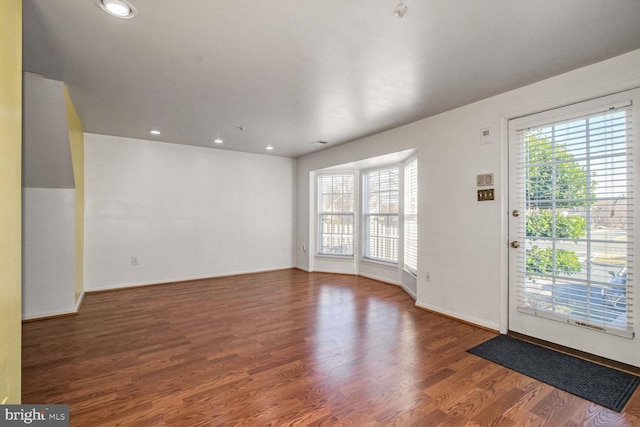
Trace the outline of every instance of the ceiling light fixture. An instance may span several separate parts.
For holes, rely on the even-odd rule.
[[[270,144],[268,145],[267,145],[266,149],[268,150],[272,150],[275,148]]]
[[[155,135],[159,135],[162,133],[158,130],[154,130],[156,129],[152,130],[147,131],[151,134]]]
[[[407,6],[403,5],[404,4],[399,4],[394,10],[394,14],[400,18],[404,18],[403,17],[406,13],[408,10]]]
[[[214,143],[218,144],[222,144],[223,142],[223,140],[219,138],[215,138],[217,139],[214,139]]]
[[[101,9],[110,15],[118,18],[125,19],[130,19],[136,16],[137,12],[135,8],[126,0],[98,0],[98,4]]]

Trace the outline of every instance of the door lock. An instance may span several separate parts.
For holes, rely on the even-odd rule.
[[[510,244],[511,248],[519,248],[520,246],[520,242],[518,241],[512,241]]]

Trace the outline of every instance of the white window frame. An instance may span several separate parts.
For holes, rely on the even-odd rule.
[[[353,258],[355,253],[356,229],[356,221],[355,206],[357,205],[356,194],[356,184],[357,174],[352,171],[342,171],[331,173],[321,173],[316,176],[317,206],[317,234],[316,255],[323,257]],[[323,194],[321,180],[328,176],[351,176],[353,181],[352,185],[353,191],[351,194],[352,198],[352,211],[336,210],[332,209],[329,211],[322,210],[323,206],[322,199]],[[350,253],[344,253],[325,251],[323,247],[323,238],[324,234],[323,225],[323,218],[330,215],[347,217],[351,218],[352,229],[350,234],[344,233],[332,233],[332,234],[345,237],[350,236],[351,244],[351,249]]]
[[[416,155],[405,161],[403,168],[404,179],[403,180],[403,191],[404,195],[403,200],[402,220],[403,238],[403,269],[413,277],[417,277],[418,265],[418,180],[419,165]]]
[[[368,261],[378,262],[390,265],[398,265],[400,258],[402,219],[401,214],[401,194],[402,184],[401,179],[402,165],[398,164],[391,164],[379,168],[363,170],[361,180],[361,190],[362,198],[361,202],[362,210],[362,231],[361,240],[362,248],[361,259]],[[395,169],[397,174],[397,187],[395,191],[397,204],[396,212],[383,212],[385,209],[377,209],[377,212],[370,212],[369,199],[370,189],[368,185],[369,176],[375,173],[390,170]],[[395,218],[397,224],[395,237],[391,235],[382,235],[378,232],[375,237],[381,239],[388,239],[395,244],[395,250],[391,248],[392,256],[395,251],[395,258],[380,256],[368,252],[370,246],[369,244],[371,236],[369,231],[370,217],[374,216],[379,217],[385,217],[392,220]]]

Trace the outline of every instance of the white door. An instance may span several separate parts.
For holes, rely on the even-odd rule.
[[[633,115],[638,116],[639,90],[634,90],[509,121],[509,330],[640,367],[640,337],[636,337],[639,328],[633,310],[638,264],[633,245],[639,238],[640,225],[634,225],[634,217],[639,211],[638,194],[638,130],[634,132]]]

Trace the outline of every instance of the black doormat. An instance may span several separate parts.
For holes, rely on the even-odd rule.
[[[468,352],[580,397],[617,412],[621,411],[640,383],[640,377],[587,361],[505,335],[500,335],[468,350]]]

